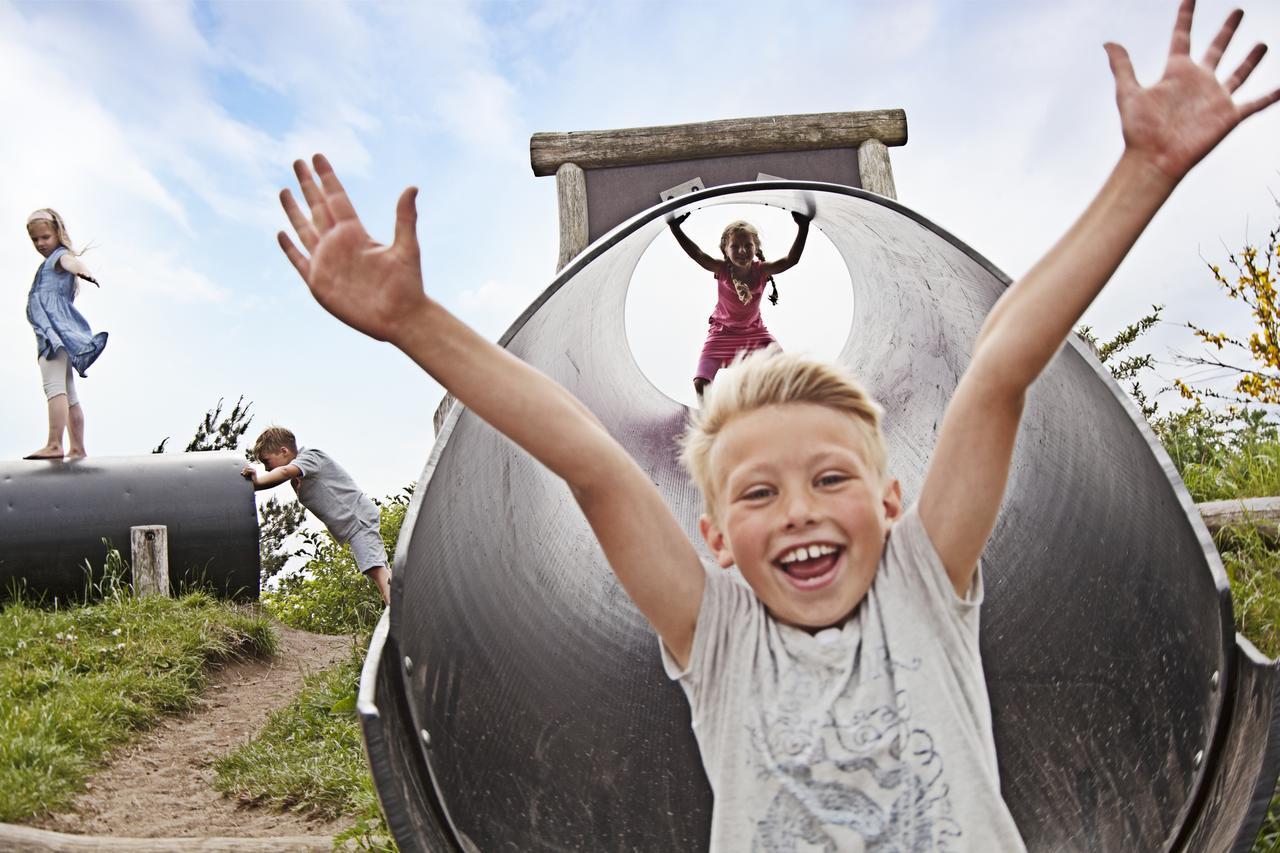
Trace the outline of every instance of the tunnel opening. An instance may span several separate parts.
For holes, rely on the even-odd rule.
[[[717,297],[715,278],[684,253],[668,229],[657,234],[638,261],[628,287],[624,311],[626,339],[638,367],[650,383],[669,398],[691,408],[698,404],[692,381]],[[803,352],[828,360],[836,360],[849,339],[854,320],[854,290],[848,265],[817,223],[811,228],[801,259],[795,267],[775,277],[780,301],[775,305],[765,298],[760,310],[765,325],[784,350]],[[739,219],[750,223],[758,229],[765,258],[768,262],[786,256],[798,231],[789,210],[775,205],[734,203],[686,208],[693,214],[681,224],[686,234],[707,254],[720,259],[720,241],[724,227]]]

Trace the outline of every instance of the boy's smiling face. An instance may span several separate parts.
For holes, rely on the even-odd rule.
[[[737,416],[721,431],[711,452],[712,475],[717,485],[715,520],[704,515],[701,524],[703,535],[722,566],[735,565],[775,619],[798,627],[815,629],[838,624],[857,608],[871,585],[892,521],[902,512],[899,484],[882,476],[868,460],[863,429],[847,414],[813,403],[791,403],[765,407]]]

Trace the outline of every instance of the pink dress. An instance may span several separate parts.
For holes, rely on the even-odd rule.
[[[760,304],[765,291],[766,278],[763,273],[763,262],[756,260],[752,265],[750,274],[740,288],[733,279],[729,262],[725,262],[715,276],[718,292],[718,302],[708,321],[709,331],[698,364],[695,377],[711,381],[720,368],[729,364],[739,351],[754,351],[776,342],[763,323],[760,313]]]

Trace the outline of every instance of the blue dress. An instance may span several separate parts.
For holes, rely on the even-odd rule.
[[[82,378],[104,349],[108,336],[105,331],[94,335],[87,321],[73,305],[76,290],[75,275],[59,267],[58,260],[68,250],[60,245],[45,259],[36,272],[27,300],[27,317],[35,333],[37,344],[37,357],[56,358],[59,348],[67,351],[70,363]]]

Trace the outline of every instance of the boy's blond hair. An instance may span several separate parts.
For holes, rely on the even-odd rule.
[[[270,426],[259,435],[254,444],[253,451],[254,457],[260,459],[263,452],[268,450],[285,449],[296,455],[297,447],[295,435],[288,429],[277,426]]]
[[[711,452],[720,432],[736,417],[767,406],[791,403],[810,403],[828,407],[851,417],[864,437],[866,460],[880,476],[884,476],[886,452],[880,429],[881,410],[864,389],[843,367],[802,354],[783,352],[772,346],[749,354],[739,354],[731,365],[719,371],[714,382],[707,390],[701,410],[692,413],[689,426],[682,438],[680,460],[703,495],[706,512],[715,519],[718,496],[711,469]],[[779,441],[791,440],[789,436],[778,436]]]

